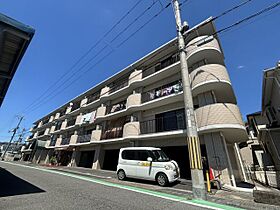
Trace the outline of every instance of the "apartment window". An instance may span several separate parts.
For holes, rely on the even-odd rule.
[[[215,103],[216,101],[214,93],[215,92],[209,91],[201,94],[200,94],[197,96],[198,100],[199,107],[200,107],[211,104]]]
[[[190,67],[189,68],[189,72],[191,72],[197,68],[201,67],[202,66],[207,64],[207,60],[205,59],[203,59],[195,63]]]
[[[150,66],[148,67],[143,70],[143,78],[144,78],[162,69],[179,61],[180,59],[179,54],[175,54],[175,55],[169,57],[152,66]]]
[[[186,125],[185,124],[185,118],[184,109],[179,109],[181,110],[172,111],[164,113],[158,114],[157,114],[155,118],[156,120],[156,132],[169,131],[173,130],[184,129]]]
[[[180,110],[176,110],[163,113],[155,115],[155,119],[151,120],[144,121],[140,123],[140,128],[141,134],[145,134],[152,133],[169,131],[176,130],[185,129],[186,127],[184,109],[178,109]]]

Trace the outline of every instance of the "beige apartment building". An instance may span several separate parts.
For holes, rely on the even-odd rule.
[[[133,146],[150,146],[162,148],[169,157],[177,161],[181,170],[181,177],[190,179],[189,156],[186,139],[186,127],[184,113],[183,93],[181,83],[180,63],[178,55],[177,39],[173,39],[129,66],[35,122],[31,130],[32,134],[27,140],[31,143],[29,150],[36,144],[41,145],[38,150],[32,152],[32,160],[39,163],[47,163],[54,154],[61,165],[84,167],[96,169],[116,170],[119,148]],[[204,163],[213,169],[216,177],[221,179],[223,183],[235,186],[236,182],[243,179],[236,143],[246,141],[248,137],[237,103],[236,99],[224,61],[224,55],[217,35],[213,36],[215,28],[211,17],[186,32],[187,54],[195,112]]]

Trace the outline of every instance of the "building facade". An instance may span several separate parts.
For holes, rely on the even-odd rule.
[[[46,141],[45,149],[34,153],[32,160],[41,163],[48,163],[51,157],[56,156],[58,161],[62,165],[85,167],[96,169],[116,170],[119,150],[120,148],[130,146],[150,146],[162,148],[169,157],[177,161],[180,167],[182,177],[190,179],[189,154],[186,139],[186,129],[179,57],[178,54],[177,39],[173,39],[121,71],[65,104],[34,123],[34,127],[31,129],[32,135],[26,140],[30,142],[39,141]],[[201,145],[202,156],[206,165],[212,168],[216,177],[224,183],[234,185],[236,181],[242,180],[242,175],[235,145],[238,142],[244,141],[248,138],[224,61],[224,57],[218,37],[214,35],[215,29],[211,17],[205,21],[186,32],[187,56],[196,118]]]
[[[255,143],[252,148],[252,152],[253,162],[252,169],[255,179],[268,185],[275,187],[280,188],[280,173],[279,175],[280,167],[280,63],[279,61],[275,67],[271,68],[264,71],[263,76],[262,101],[262,108],[261,112],[259,112],[247,115],[249,132],[250,136],[255,139]]]

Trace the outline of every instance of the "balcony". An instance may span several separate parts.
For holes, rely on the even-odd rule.
[[[62,124],[61,120],[60,122],[56,122],[54,131],[57,131],[61,129]]]
[[[126,101],[121,101],[123,102],[120,102],[116,104],[109,106],[106,108],[106,115],[109,114],[121,111],[122,110],[126,109]]]
[[[180,61],[180,59],[179,54],[175,54],[177,55],[174,55],[163,60],[159,63],[158,63],[155,65],[149,68],[144,70],[143,73],[143,78],[147,77],[147,76],[151,75],[156,72],[161,70],[179,61]]]
[[[68,121],[67,120],[67,124],[66,128],[71,127],[69,126],[74,126],[76,122],[76,119],[72,119]]]
[[[88,98],[87,103],[88,104],[89,104],[99,99],[100,97],[100,93],[99,92],[97,93],[92,94],[87,97]]]
[[[122,127],[118,127],[109,129],[104,131],[101,137],[101,140],[112,139],[118,138],[122,138],[123,134],[123,125]]]
[[[228,103],[215,103],[217,104],[212,104],[201,107],[195,110],[196,117],[198,129],[200,133],[222,131],[228,141],[236,142],[239,141],[247,140],[248,138],[247,134],[238,106],[234,104]]]
[[[77,143],[84,143],[92,141],[91,140],[91,134],[88,134],[84,135],[79,135],[77,141]]]
[[[217,63],[221,64],[225,63],[222,61],[224,60],[222,51],[219,44],[218,40],[213,36],[199,36],[190,41],[187,45],[187,57],[189,66],[191,66],[195,63],[203,58],[207,58],[206,57],[210,60],[214,61],[216,59]]]
[[[78,103],[74,103],[72,107],[71,108],[71,112],[73,112],[78,109],[80,108],[80,102]]]
[[[40,137],[44,135],[45,131],[46,130],[43,130],[39,132],[38,133],[37,137]]]
[[[51,139],[49,146],[55,146],[56,144],[57,139]]]
[[[64,137],[63,139],[62,137],[61,144],[62,145],[68,145],[70,142],[70,137]]]
[[[110,94],[115,92],[127,86],[128,86],[128,79],[126,79],[122,81],[116,84],[115,85],[114,83],[112,88],[110,88],[109,93]]]
[[[171,131],[180,130],[186,129],[185,116],[186,115],[182,114],[180,115],[168,117],[161,117],[146,121],[140,122],[140,134],[144,134],[155,133]]]
[[[174,82],[173,82],[163,86],[157,88],[146,92],[144,93],[142,93],[142,97],[141,99],[142,103],[145,103],[159,98],[173,94],[175,94],[180,92],[183,90],[181,81],[176,81]]]

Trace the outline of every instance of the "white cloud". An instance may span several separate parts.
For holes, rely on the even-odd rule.
[[[246,66],[242,65],[237,66],[238,69],[242,69]]]

